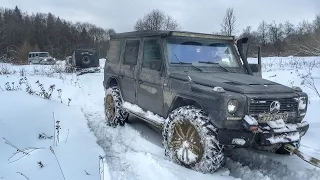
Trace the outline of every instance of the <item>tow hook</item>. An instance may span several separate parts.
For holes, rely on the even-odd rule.
[[[289,144],[285,144],[287,145],[284,145],[284,149],[289,152],[296,155],[302,159],[303,160],[309,163],[310,164],[320,168],[320,160],[305,154],[305,153],[302,152],[295,147]]]

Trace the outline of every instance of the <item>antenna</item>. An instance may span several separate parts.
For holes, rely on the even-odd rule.
[[[189,76],[188,72],[189,70],[188,69],[184,71],[186,74],[189,80],[188,83],[192,82],[192,78]],[[176,58],[181,65],[184,64],[186,63],[181,62],[175,53],[173,53]]]

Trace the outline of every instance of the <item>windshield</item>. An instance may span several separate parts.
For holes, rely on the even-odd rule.
[[[49,57],[49,53],[39,53],[39,57]]]
[[[186,64],[190,64],[198,66],[205,66],[231,68],[236,68],[240,67],[230,43],[218,42],[211,42],[192,40],[188,41],[184,39],[173,38],[167,40],[168,59],[170,64],[179,64],[177,63]]]

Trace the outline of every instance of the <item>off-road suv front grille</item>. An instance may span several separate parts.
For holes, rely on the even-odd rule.
[[[268,113],[270,112],[270,106],[273,101],[278,101],[280,104],[280,108],[279,113],[288,112],[296,112],[297,110],[298,102],[293,98],[284,98],[280,99],[251,99],[249,102],[249,114],[253,114]]]

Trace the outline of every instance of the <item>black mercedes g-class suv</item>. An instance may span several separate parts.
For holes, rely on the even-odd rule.
[[[105,113],[107,123],[111,126],[124,125],[128,120],[128,115],[132,114],[160,129],[162,133],[165,153],[172,161],[189,168],[206,173],[215,171],[225,163],[225,148],[249,147],[264,149],[285,154],[284,145],[290,143],[298,148],[301,138],[305,134],[309,127],[308,123],[302,120],[306,116],[308,97],[299,87],[289,87],[263,79],[261,75],[261,57],[258,49],[258,64],[249,64],[243,49],[247,42],[248,38],[236,39],[232,36],[228,36],[176,31],[138,31],[111,35],[110,47],[107,53],[103,83],[105,90]]]

